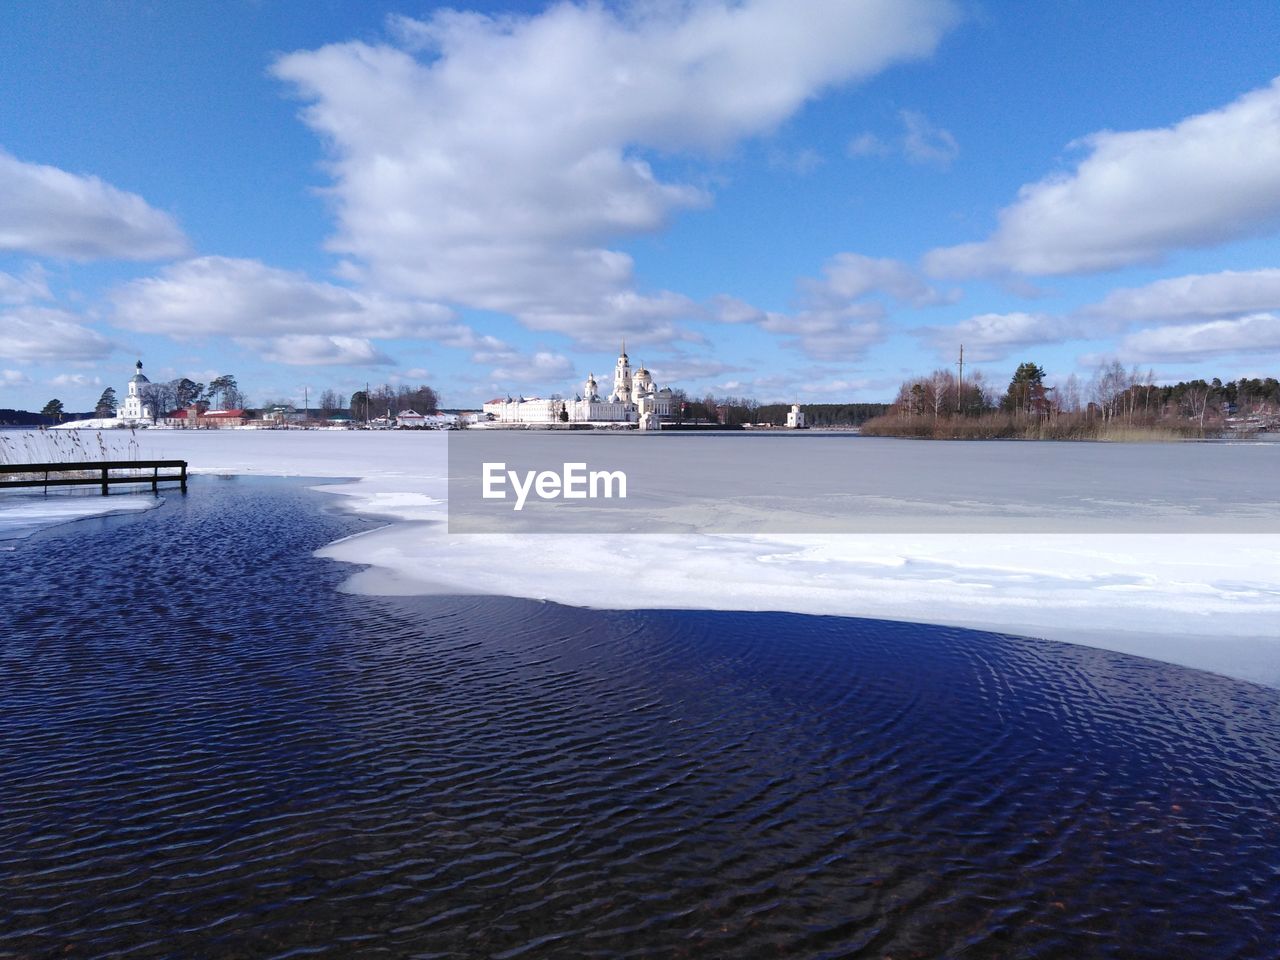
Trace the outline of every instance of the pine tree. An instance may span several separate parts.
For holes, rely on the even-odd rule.
[[[115,417],[118,405],[114,388],[109,386],[104,390],[95,407],[95,416],[103,418]]]

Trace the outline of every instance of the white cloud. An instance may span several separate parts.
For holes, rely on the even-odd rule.
[[[94,387],[101,386],[102,382],[100,377],[83,374],[58,374],[47,381],[49,385],[59,387]]]
[[[1280,219],[1280,77],[1267,86],[1251,92],[1220,109],[1186,118],[1172,127],[1124,132],[1101,131],[1078,142],[1089,151],[1072,172],[1054,175],[1022,187],[1015,202],[1000,212],[998,228],[987,241],[933,250],[926,258],[927,269],[936,275],[973,276],[1010,271],[1034,275],[1056,275],[1108,270],[1136,263],[1158,261],[1169,250],[1210,245],[1272,229]]]
[[[659,385],[679,388],[691,382],[710,380],[728,373],[740,372],[745,369],[740,366],[712,359],[707,359],[684,356],[677,356],[657,363],[645,364]],[[638,357],[636,363],[643,362]]]
[[[959,153],[959,145],[951,132],[934,124],[921,111],[903,110],[898,114],[903,129],[899,136],[890,141],[870,132],[864,132],[852,138],[846,146],[846,154],[853,158],[874,157],[883,158],[899,153],[913,164],[934,166],[943,169],[948,169]]]
[[[0,357],[20,361],[71,360],[92,360],[104,357],[112,351],[112,344],[101,334],[79,323],[79,318],[68,312],[54,308],[20,305],[0,313]]]
[[[471,336],[467,328],[453,322],[451,311],[436,304],[392,299],[310,279],[303,273],[273,268],[254,260],[207,256],[170,265],[155,276],[131,281],[111,293],[117,326],[184,339],[215,335],[264,337],[300,334],[384,338],[409,337],[434,339],[453,344],[466,343]]]
[[[959,146],[954,136],[947,130],[933,124],[924,114],[917,111],[903,110],[900,115],[905,129],[903,151],[908,160],[914,163],[934,166],[944,169],[949,168],[959,152]]]
[[[761,310],[734,298],[723,297],[718,300],[718,317],[722,322],[751,323],[766,331],[787,338],[787,345],[800,349],[808,356],[819,359],[853,359],[863,354],[867,348],[885,339],[886,331],[882,320],[886,311],[879,303],[854,303],[841,306],[818,305],[791,313]]]
[[[701,184],[665,182],[649,161],[653,154],[720,151],[748,136],[765,134],[826,88],[867,77],[900,60],[927,56],[958,17],[956,5],[946,0],[744,0],[610,6],[562,2],[537,15],[495,17],[441,10],[424,20],[394,19],[398,45],[351,42],[283,56],[274,69],[308,104],[302,116],[332,149],[333,197],[339,228],[329,245],[349,257],[348,272],[390,293],[513,313],[529,328],[612,342],[624,332],[635,342],[670,340],[693,310],[677,293],[636,291],[632,257],[608,246],[619,239],[660,229],[677,213],[710,201]]]
[[[30,383],[30,378],[26,373],[20,370],[6,369],[0,370],[0,387],[11,387],[23,385]]]
[[[1233,354],[1251,355],[1280,352],[1280,316],[1273,313],[1260,313],[1236,319],[1164,326],[1138,331],[1124,338],[1115,351],[1130,362],[1192,361]]]
[[[802,295],[800,309],[789,313],[761,310],[732,297],[719,297],[713,305],[714,318],[724,323],[751,323],[768,332],[790,338],[788,343],[813,358],[846,360],[858,357],[870,347],[884,339],[886,331],[883,321],[888,312],[883,301],[893,301],[919,307],[949,302],[957,295],[942,293],[924,283],[907,265],[895,260],[873,258],[851,253],[840,253],[823,264],[823,277],[802,279],[798,285]]]
[[[0,304],[20,304],[51,299],[52,295],[47,284],[46,272],[38,265],[33,264],[20,276],[0,271]]]
[[[506,366],[493,369],[492,376],[496,382],[526,385],[531,384],[561,384],[557,392],[572,392],[573,386],[570,382],[574,375],[574,365],[567,356],[546,351],[537,351],[530,357],[511,358],[518,361]]]
[[[1251,271],[1225,271],[1213,274],[1193,275],[1164,279],[1142,287],[1117,289],[1098,303],[1084,309],[1081,313],[1125,323],[1138,323],[1152,321],[1174,322],[1200,320],[1280,309],[1280,269],[1262,269]]]
[[[1000,360],[1020,348],[1060,342],[1081,336],[1080,328],[1072,321],[1042,313],[1013,312],[1009,313],[987,313],[974,316],[958,324],[943,327],[935,326],[919,328],[912,332],[946,357],[956,355],[962,343],[967,358],[976,362]]]
[[[886,258],[874,258],[852,253],[839,253],[828,260],[823,267],[823,277],[819,280],[802,280],[800,286],[815,302],[831,305],[862,299],[877,293],[882,293],[895,300],[913,306],[926,306],[953,301],[957,294],[944,294],[929,286],[909,267],[900,261]]]
[[[317,334],[287,334],[282,336],[265,338],[244,337],[236,338],[238,344],[259,353],[266,360],[297,366],[360,365],[393,365],[395,361],[377,348],[366,338]]]
[[[873,133],[865,132],[852,138],[846,146],[846,154],[851,157],[882,157],[890,155],[894,150],[890,145]]]
[[[170,214],[151,208],[141,196],[117,189],[95,176],[72,174],[52,166],[22,162],[0,148],[0,250],[72,259],[79,261],[103,259],[149,260],[180,256],[187,251],[186,237]]]

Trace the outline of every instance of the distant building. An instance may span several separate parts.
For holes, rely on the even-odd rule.
[[[648,370],[641,366],[632,372],[624,344],[616,363],[612,390],[607,399],[600,396],[597,381],[592,373],[584,382],[581,393],[572,399],[550,398],[496,398],[482,405],[488,421],[507,424],[546,424],[565,423],[636,424],[645,429],[657,429],[662,421],[674,419],[679,410],[679,401],[669,387],[658,389]]]
[[[456,414],[437,413],[424,415],[410,409],[398,413],[395,419],[397,427],[409,429],[451,429],[458,426],[459,418]]]
[[[179,429],[218,429],[239,427],[249,422],[249,416],[245,410],[204,410],[199,403],[189,407],[168,412],[160,419],[163,425]]]
[[[801,409],[799,404],[793,404],[790,410],[787,414],[786,423],[787,428],[792,429],[802,429],[806,428],[805,415]]]
[[[249,419],[247,412],[241,408],[236,410],[209,410],[198,416],[197,423],[200,427],[219,428],[232,428],[244,425]]]
[[[139,359],[136,364],[135,373],[128,383],[126,396],[117,413],[117,419],[123,423],[130,425],[152,421],[152,411],[150,405],[144,402],[143,387],[149,385],[150,381],[142,372],[143,364]]]

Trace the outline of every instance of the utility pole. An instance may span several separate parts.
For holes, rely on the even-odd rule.
[[[370,410],[369,402],[369,382],[366,382],[365,399],[365,423],[367,427],[369,423],[369,408]]]
[[[963,412],[963,375],[964,363],[963,344],[960,344],[958,364],[959,371],[957,387],[957,396],[958,412]]]
[[[304,420],[309,420],[309,398],[308,387],[304,385]]]

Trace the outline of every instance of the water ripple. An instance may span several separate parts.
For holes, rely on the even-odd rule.
[[[315,495],[287,482],[199,480],[156,512],[50,530],[0,557],[0,589],[8,624],[0,649],[0,956],[737,957],[1271,957],[1280,938],[1280,695],[1261,688],[1108,652],[932,627],[785,614],[586,611],[502,598],[373,599],[335,591],[346,571],[309,553],[360,522],[318,509]]]

